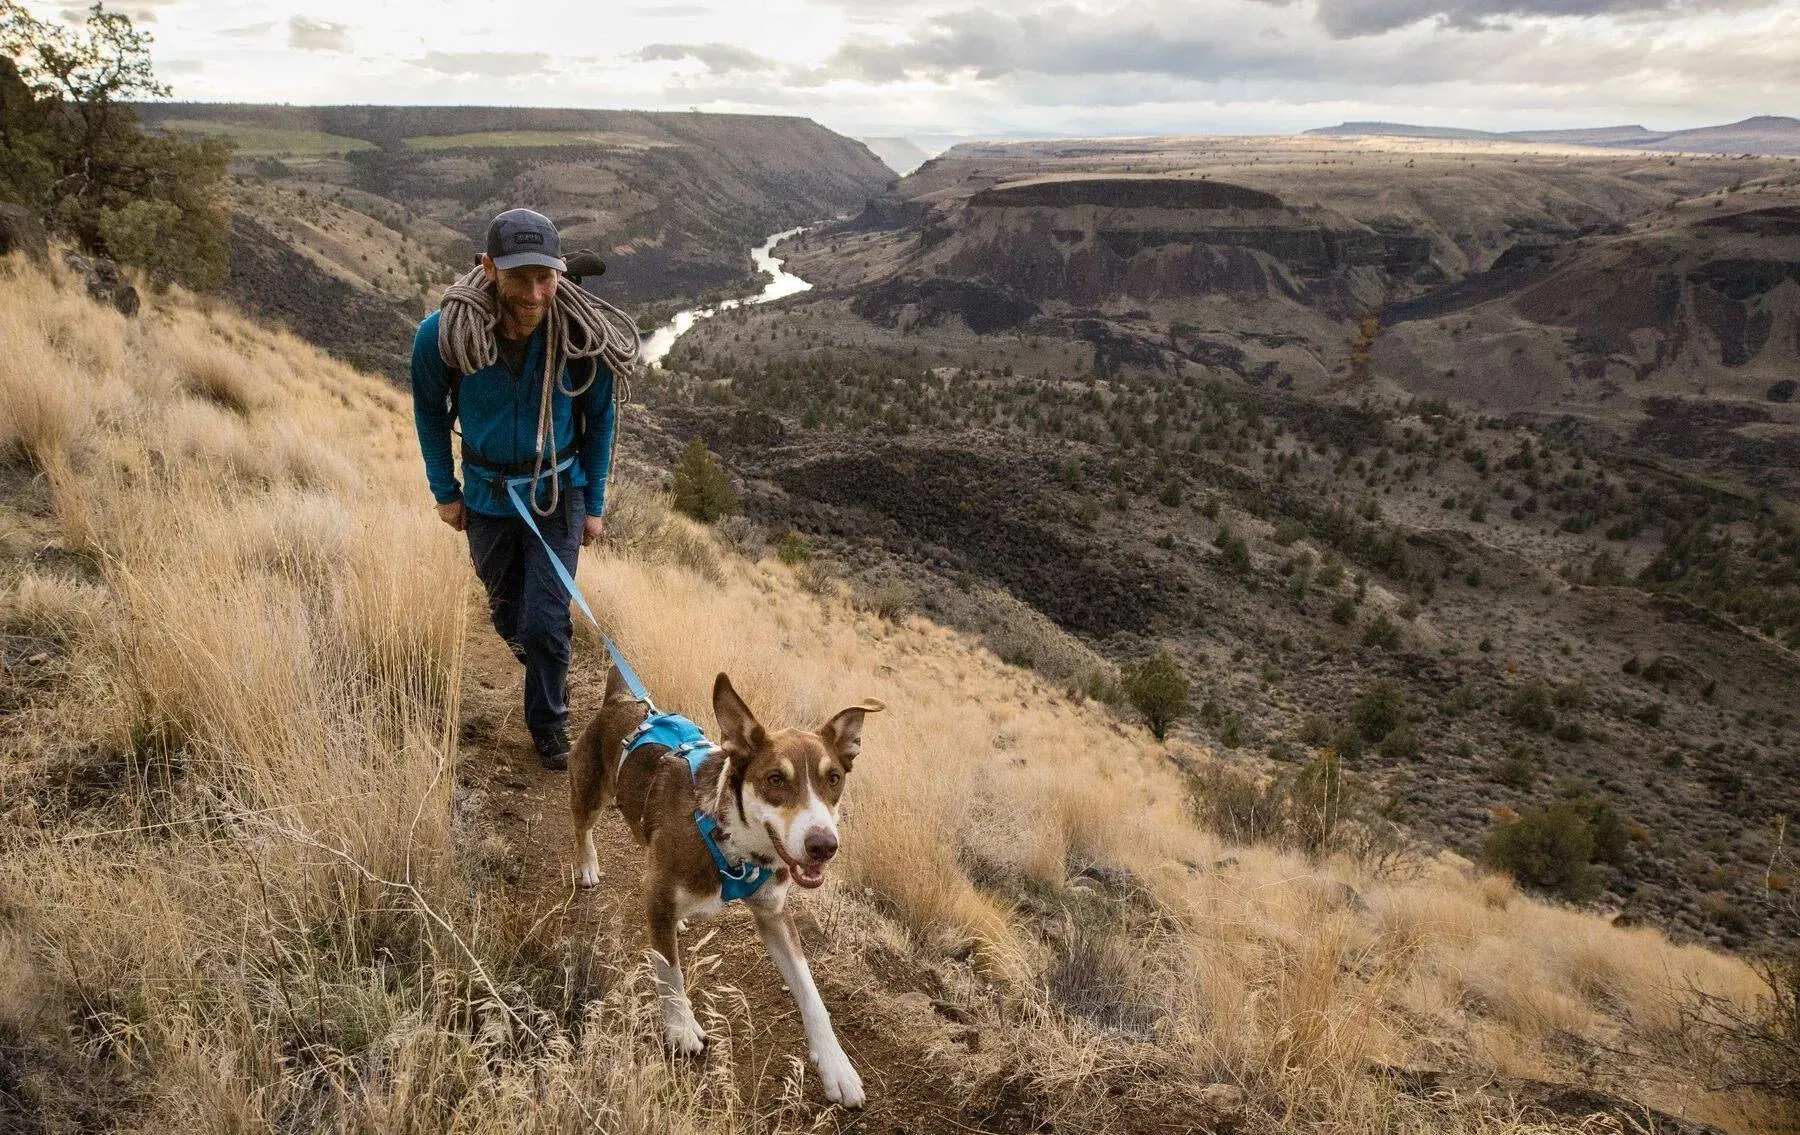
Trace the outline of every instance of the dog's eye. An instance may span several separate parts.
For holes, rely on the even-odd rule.
[[[787,785],[787,777],[783,774],[779,772],[772,772],[766,779],[766,783],[768,787],[776,789],[782,788]]]
[[[830,772],[827,779],[830,786],[834,788],[838,787],[841,783],[843,778],[841,773],[834,771]]]

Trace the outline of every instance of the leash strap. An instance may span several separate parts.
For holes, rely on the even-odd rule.
[[[654,704],[645,686],[617,647],[601,628],[585,598],[567,569],[542,533],[530,508],[520,495],[519,489],[533,481],[531,474],[505,479],[506,492],[515,510],[539,540],[560,582],[601,638],[615,666],[634,698],[656,712]],[[571,456],[555,465],[553,476],[559,476],[573,465],[575,458]]]

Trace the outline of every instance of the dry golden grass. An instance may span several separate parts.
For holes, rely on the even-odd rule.
[[[698,1071],[661,1056],[647,976],[627,960],[602,996],[584,1005],[566,949],[508,921],[504,896],[469,872],[481,849],[460,842],[452,775],[469,575],[458,540],[430,516],[403,396],[302,346],[171,294],[130,325],[48,278],[14,264],[0,284],[6,366],[68,384],[51,396],[0,368],[0,413],[13,453],[48,478],[55,538],[88,576],[10,570],[0,627],[57,644],[53,673],[0,720],[10,757],[1,777],[0,938],[0,1050],[36,1053],[22,1072],[49,1107],[65,1097],[68,1068],[121,1069],[81,1090],[117,1096],[123,1130],[447,1132],[811,1130],[820,1117],[808,1107],[744,1100],[733,1077],[730,1028]],[[662,704],[709,724],[712,675],[724,669],[767,725],[814,725],[853,700],[880,697],[845,807],[845,862],[813,906],[842,949],[896,952],[931,970],[988,1041],[948,1078],[973,1098],[1004,1088],[1065,1130],[1130,1130],[1135,1114],[1178,1114],[1210,1082],[1242,1089],[1247,1130],[1518,1132],[1548,1129],[1481,1094],[1407,1096],[1373,1068],[1423,1065],[1479,1077],[1594,1078],[1628,1097],[1748,1133],[1787,1121],[1755,1098],[1708,1092],[1680,1033],[1679,996],[1691,986],[1748,1006],[1759,984],[1741,962],[1535,901],[1459,862],[1425,862],[1412,882],[1258,846],[1228,847],[1192,821],[1188,782],[1144,732],[1002,663],[966,638],[918,619],[885,620],[797,584],[789,568],[739,559],[642,490],[620,485],[613,551],[583,558],[583,586]],[[578,664],[598,666],[597,641],[584,633]],[[1602,1073],[1581,1054],[1624,1053]]]

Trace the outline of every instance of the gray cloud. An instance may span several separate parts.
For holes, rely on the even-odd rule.
[[[1318,74],[1320,59],[1302,47],[1274,49],[1228,27],[1211,32],[1166,28],[1141,20],[1128,20],[1118,13],[1098,17],[1067,7],[1020,17],[999,16],[984,10],[945,13],[931,19],[900,43],[863,37],[851,39],[829,58],[815,79],[848,78],[887,84],[921,76],[944,81],[959,73],[972,73],[981,80],[1021,74],[1073,76],[1130,73],[1208,80],[1230,77],[1300,77]]]
[[[1336,39],[1382,33],[1433,18],[1453,27],[1470,29],[1494,26],[1512,17],[1535,17],[1652,16],[1766,7],[1776,0],[1318,0],[1317,21]]]
[[[640,7],[635,10],[637,14],[652,17],[684,18],[712,14],[714,10],[700,5],[683,4],[679,5],[668,5]]]
[[[492,77],[509,77],[534,73],[544,69],[551,57],[543,53],[479,52],[456,53],[430,52],[416,62],[419,66],[448,75],[470,75]]]
[[[773,69],[776,65],[772,60],[743,48],[721,43],[701,44],[657,43],[646,46],[631,56],[638,61],[674,61],[691,58],[703,64],[710,73],[717,74],[745,71],[764,71]]]
[[[274,21],[264,22],[223,29],[218,33],[226,37],[236,39],[253,39],[260,38],[268,34],[276,26]]]
[[[125,3],[108,4],[109,10],[125,15],[136,23],[154,23],[157,19],[157,9],[174,5],[182,0],[129,0]],[[84,24],[91,10],[91,5],[65,5],[58,10],[65,21],[77,25]]]
[[[348,26],[305,16],[295,15],[288,20],[288,43],[290,48],[304,51],[347,52],[352,49]]]
[[[1016,18],[970,9],[925,19],[900,41],[859,37],[846,42],[819,68],[789,77],[797,86],[845,80],[879,84],[925,80],[958,87],[967,76],[1003,83],[1016,95],[1031,87],[1035,96],[1071,106],[1203,97],[1194,86],[1230,84],[1239,99],[1253,87],[1278,100],[1364,97],[1371,90],[1439,85],[1450,88],[1548,85],[1565,91],[1573,76],[1584,89],[1623,77],[1653,75],[1661,83],[1698,78],[1718,62],[1707,57],[1730,53],[1738,81],[1790,84],[1800,46],[1775,52],[1725,51],[1721,42],[1702,52],[1668,41],[1649,28],[1596,39],[1564,35],[1536,23],[1482,32],[1428,30],[1349,43],[1322,34],[1266,37],[1260,22],[1191,16],[1186,22],[1144,19],[1127,10],[1095,14],[1064,7]]]

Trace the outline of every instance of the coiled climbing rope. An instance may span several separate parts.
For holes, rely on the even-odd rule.
[[[621,408],[630,398],[630,374],[639,354],[639,332],[634,320],[620,308],[589,293],[571,280],[561,280],[545,318],[546,342],[530,499],[530,508],[543,518],[554,514],[560,502],[560,478],[553,475],[548,505],[539,507],[539,485],[545,469],[546,441],[552,430],[552,390],[572,398],[582,395],[597,378],[597,369],[575,390],[563,386],[560,376],[570,361],[599,357],[615,374],[614,401]],[[438,333],[440,353],[447,366],[465,376],[495,364],[499,357],[496,330],[500,316],[496,290],[478,266],[449,286],[443,295]],[[549,458],[554,467],[555,446],[551,444]]]

